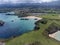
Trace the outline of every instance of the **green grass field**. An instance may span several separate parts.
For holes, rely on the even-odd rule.
[[[48,28],[49,25],[54,22],[58,24],[60,24],[60,21],[56,21],[56,20],[48,20],[48,23],[47,24],[39,24],[40,28],[38,31],[32,31],[32,32],[29,32],[17,37],[6,42],[6,45],[28,45],[37,41],[41,43],[39,45],[60,45],[60,42],[58,42],[57,40],[48,37],[46,35],[43,34],[44,31],[45,31],[46,28]],[[42,18],[47,18],[47,19],[60,19],[60,18],[58,14],[47,14],[47,15],[43,15],[39,17],[42,17]],[[38,44],[37,45],[38,45]]]

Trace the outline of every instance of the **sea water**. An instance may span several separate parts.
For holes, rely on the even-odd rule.
[[[11,37],[20,35],[30,31],[34,30],[35,24],[33,24],[37,21],[33,19],[25,20],[21,20],[21,16],[19,19],[18,16],[11,15],[7,15],[4,13],[0,13],[0,20],[4,21],[5,22],[3,26],[0,26],[0,38],[2,38],[6,39]]]

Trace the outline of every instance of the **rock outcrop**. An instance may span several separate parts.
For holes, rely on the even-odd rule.
[[[0,20],[0,26],[3,26],[4,25],[4,21]]]

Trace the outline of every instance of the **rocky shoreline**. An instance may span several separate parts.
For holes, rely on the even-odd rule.
[[[0,21],[0,26],[3,26],[5,22],[1,20]]]
[[[55,39],[56,35],[56,33],[60,32],[60,25],[56,24],[57,23],[52,23],[45,31],[47,32],[48,36]]]
[[[40,28],[39,24],[41,23],[42,24],[47,24],[47,21],[49,20],[44,19],[40,19],[42,20],[39,20],[35,22],[35,26],[34,30],[39,30]]]
[[[56,24],[57,23],[53,23],[45,30],[49,33],[47,34],[52,34],[58,31],[60,31],[60,25]]]
[[[39,21],[43,19],[35,16],[28,16],[23,18],[26,18],[22,20],[28,19],[32,19],[36,20],[34,30],[39,30],[40,28],[38,25],[38,23],[41,22]]]

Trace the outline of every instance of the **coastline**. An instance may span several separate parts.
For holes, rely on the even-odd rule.
[[[60,32],[60,31],[58,31],[52,34],[49,34],[49,38],[50,37],[55,39],[56,35],[56,33]]]
[[[28,16],[23,18],[32,19],[37,19],[37,21],[42,19],[42,18],[34,16]]]
[[[52,34],[49,34],[49,37],[54,38],[56,37],[56,32]]]
[[[35,20],[36,18],[36,22],[39,20],[43,19],[35,16],[28,16],[23,18],[30,19],[34,19]],[[5,39],[1,39],[0,41],[0,45],[5,45]],[[38,28],[36,24],[35,26],[37,28]],[[35,28],[34,27],[34,29],[35,29]]]
[[[39,24],[35,24],[37,22],[40,20],[44,19],[39,17],[33,16],[26,16],[28,17],[23,17],[21,18],[30,19],[34,19],[36,22],[35,21],[34,25],[35,23],[34,32],[35,31],[40,29],[41,28],[37,25]]]

